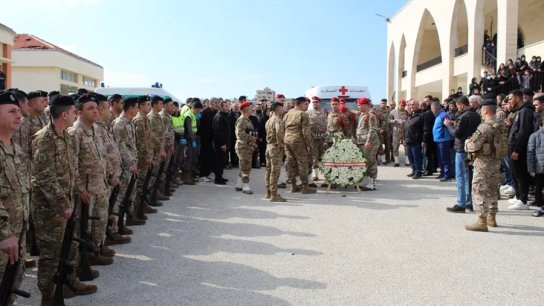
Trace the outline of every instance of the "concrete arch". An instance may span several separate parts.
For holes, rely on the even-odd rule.
[[[403,98],[405,98],[405,91],[402,86],[403,82],[407,79],[408,73],[408,69],[406,63],[406,50],[407,46],[406,39],[405,35],[403,34],[400,41],[397,60],[397,78],[398,82],[397,89],[397,94],[399,102]]]
[[[456,0],[455,3],[452,15],[452,20],[450,34],[450,45],[451,49],[450,52],[456,56],[464,54],[468,51],[468,17],[466,5],[464,0]]]
[[[396,83],[394,82],[399,82],[398,78],[395,77],[395,66],[396,68],[395,62],[396,58],[395,47],[394,42],[391,42],[389,49],[388,64],[389,70],[388,68],[387,79],[387,93],[391,95],[387,97],[388,101],[390,102],[392,98],[392,93],[395,91],[395,87]]]

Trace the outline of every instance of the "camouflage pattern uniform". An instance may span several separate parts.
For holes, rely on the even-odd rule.
[[[168,114],[164,109],[159,112],[159,114],[163,124],[165,138],[164,149],[168,154],[168,149],[173,147],[175,142],[175,135],[171,118],[171,116],[172,115]],[[167,156],[168,159],[171,156]]]
[[[114,120],[113,125],[113,131],[114,139],[118,146],[121,158],[121,166],[122,170],[120,178],[120,188],[116,203],[114,205],[112,212],[114,214],[118,214],[120,205],[121,205],[127,191],[128,185],[132,175],[129,168],[137,165],[137,155],[135,129],[134,124],[123,115]],[[129,196],[129,197],[134,203],[135,197],[135,188]]]
[[[58,266],[62,242],[67,220],[62,216],[64,211],[72,208],[72,199],[75,186],[76,170],[75,164],[74,139],[66,132],[58,136],[51,122],[32,137],[33,166],[31,182],[32,196],[30,206],[36,232],[36,241],[40,251],[38,274],[38,286],[43,295],[50,295],[54,287],[54,277]],[[76,245],[74,241],[70,258],[70,264],[75,267],[76,259]]]
[[[312,159],[313,163],[312,165],[313,169],[319,169],[319,163],[324,152],[323,143],[324,145],[325,138],[327,131],[327,114],[322,110],[318,111],[311,109],[307,111],[310,120],[310,124],[312,135]]]
[[[118,182],[119,178],[121,174],[121,158],[118,146],[114,139],[112,132],[105,123],[98,122],[96,125],[97,126],[96,131],[98,135],[102,138],[102,142],[105,144],[107,157],[112,168],[108,168],[107,179],[109,183]]]
[[[138,180],[136,185],[137,189],[136,201],[134,208],[137,211],[141,202],[141,198],[140,197],[143,191],[144,181],[149,168],[148,161],[153,160],[154,154],[152,149],[153,144],[151,143],[152,137],[149,120],[145,114],[141,111],[134,117],[133,121],[135,128],[137,155]]]
[[[405,110],[401,111],[398,107],[390,112],[389,116],[389,120],[396,120],[392,124],[393,129],[392,133],[393,137],[392,146],[393,154],[396,164],[400,163],[399,162],[399,148],[402,143],[404,143],[405,127],[405,123],[408,118],[408,114]]]
[[[368,161],[367,171],[367,175],[372,179],[376,179],[378,174],[377,161],[376,157],[380,144],[379,134],[378,117],[373,111],[369,111],[365,113],[361,113],[359,118],[357,130],[357,142],[361,149],[364,153]],[[370,142],[371,148],[366,150],[365,146],[365,142]]]
[[[375,112],[378,116],[380,125],[380,129],[384,133],[379,132],[380,142],[383,147],[383,154],[379,154],[381,155],[385,154],[386,158],[386,162],[389,162],[389,158],[391,150],[391,144],[388,140],[390,139],[390,132],[389,115],[391,111],[388,107],[383,108],[379,106]]]
[[[333,136],[345,136],[344,130],[343,127],[349,124],[348,119],[343,113],[339,112],[334,112],[329,113],[327,119],[327,129],[328,133],[332,134],[336,134]],[[333,142],[329,138],[328,142]]]
[[[151,134],[151,149],[153,153],[153,162],[154,160],[153,173],[158,174],[159,167],[161,162],[160,157],[161,145],[164,150],[165,136],[165,130],[162,119],[158,112],[156,113],[152,110],[146,115],[149,121]],[[152,182],[157,178],[155,177]]]
[[[265,182],[266,190],[271,192],[272,194],[276,194],[278,182],[281,170],[282,160],[284,153],[284,140],[285,128],[283,120],[275,114],[273,113],[265,125],[267,146],[266,151],[266,167]]]
[[[23,153],[27,156],[26,160],[30,162],[30,156],[31,152],[30,147],[30,138],[32,135],[30,132],[30,122],[28,116],[23,116],[21,119],[21,124],[19,129],[13,134],[12,138],[17,145],[19,145]],[[30,167],[29,170],[30,172]]]
[[[96,124],[89,128],[85,126],[79,119],[73,126],[67,129],[68,134],[73,137],[75,145],[74,153],[77,157],[74,164],[76,175],[75,180],[76,188],[80,191],[87,190],[90,195],[90,201],[88,204],[88,215],[98,218],[98,220],[90,220],[89,224],[91,236],[92,247],[97,250],[104,240],[105,236],[108,219],[109,193],[107,178],[107,174],[112,172],[112,166],[107,157],[106,146]],[[77,214],[80,215],[81,206],[78,208]],[[79,225],[76,231],[79,232]]]
[[[239,177],[241,177],[243,183],[249,183],[249,177],[252,166],[252,156],[253,152],[256,148],[256,142],[252,141],[250,133],[256,131],[251,123],[251,119],[244,117],[242,114],[237,120],[235,124],[235,128],[236,142],[235,147],[236,153],[239,158],[239,164],[240,170]]]
[[[474,171],[472,183],[472,192],[473,204],[479,217],[487,218],[487,213],[496,214],[497,210],[498,200],[500,198],[499,187],[502,179],[500,171],[501,163],[501,159],[498,159],[493,156],[491,148],[494,142],[495,132],[493,126],[496,122],[490,120],[479,125],[476,131],[471,138],[466,141],[465,146],[466,153],[473,153],[473,159]]]
[[[285,127],[285,152],[287,157],[286,166],[289,179],[291,183],[295,182],[297,174],[300,178],[303,186],[308,186],[308,177],[309,155],[312,149],[312,139],[309,116],[305,112],[295,108],[286,114],[284,119]]]
[[[13,236],[20,240],[23,224],[28,221],[29,213],[29,195],[30,185],[28,169],[25,165],[27,156],[25,152],[17,144],[12,141],[13,151],[9,152],[2,142],[0,142],[0,241]],[[6,267],[9,258],[6,253],[0,251],[0,279],[4,274],[4,267]],[[23,264],[21,264],[18,269],[14,286],[18,289],[23,279]],[[23,262],[26,251],[24,233],[21,242],[21,248],[19,251],[20,261]],[[14,295],[12,295],[10,304],[13,303]]]

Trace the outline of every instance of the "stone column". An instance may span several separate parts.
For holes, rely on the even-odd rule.
[[[501,63],[505,63],[509,59],[515,60],[517,53],[518,23],[519,0],[497,0],[498,8],[497,37],[497,66]]]

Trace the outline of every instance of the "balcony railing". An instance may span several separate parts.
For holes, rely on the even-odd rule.
[[[437,57],[432,59],[426,62],[417,65],[416,72],[419,72],[423,70],[427,69],[431,67],[442,63],[442,57],[440,56]]]
[[[461,46],[455,49],[455,57],[457,57],[468,53],[468,44]]]

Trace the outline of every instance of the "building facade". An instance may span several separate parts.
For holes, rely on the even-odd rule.
[[[11,85],[12,81],[12,50],[14,38],[16,33],[10,28],[0,23],[0,90],[12,87]]]
[[[484,70],[491,72],[496,68],[486,65],[486,55],[483,47],[486,36],[495,42],[495,52],[492,56],[497,63],[505,63],[509,59],[515,61],[518,56],[525,55],[529,58],[533,56],[544,56],[544,20],[539,13],[544,11],[544,0],[409,0],[390,20],[388,27],[387,49],[388,55],[387,68],[387,89],[388,97],[409,98],[420,98],[429,94],[442,98],[447,97],[452,89],[462,87],[465,93],[468,92],[468,85],[473,77],[479,80]]]
[[[84,88],[93,92],[99,86],[104,77],[103,67],[93,62],[57,46],[32,35],[26,34],[16,34],[12,55],[13,59],[13,69],[12,73],[13,81],[13,86],[25,91],[41,90],[50,91],[59,91],[63,94],[75,93],[78,88]]]
[[[268,101],[274,101],[276,92],[267,87],[265,87],[265,88],[261,90],[257,90],[254,99],[254,101],[259,101],[263,99],[265,99]]]

